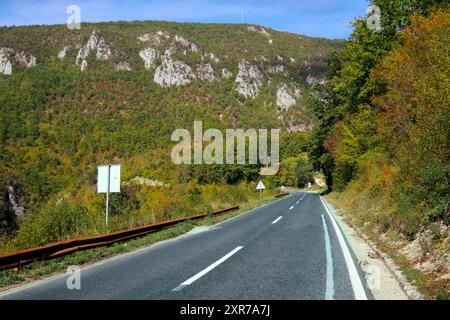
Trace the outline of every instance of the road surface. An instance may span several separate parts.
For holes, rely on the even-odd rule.
[[[211,227],[198,228],[186,235],[145,248],[133,253],[120,256],[80,269],[80,289],[69,290],[67,286],[68,275],[62,275],[0,294],[0,299],[221,299],[366,299],[371,297],[352,252],[332,215],[327,210],[318,194],[297,192]]]

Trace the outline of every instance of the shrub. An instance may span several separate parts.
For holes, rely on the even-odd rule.
[[[76,204],[71,204],[65,200],[55,205],[49,204],[37,213],[29,217],[24,221],[19,230],[15,242],[19,248],[25,248],[43,245],[48,243],[71,238],[85,234],[92,225],[94,221],[91,216],[86,207]]]

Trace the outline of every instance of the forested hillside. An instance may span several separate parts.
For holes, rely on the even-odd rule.
[[[82,235],[90,235],[180,216],[206,212],[231,204],[237,204],[258,195],[254,190],[259,174],[259,166],[175,166],[171,160],[171,133],[178,128],[193,130],[194,120],[203,120],[203,128],[279,128],[283,130],[281,152],[281,160],[298,157],[301,152],[306,152],[308,132],[317,120],[306,106],[305,97],[310,86],[324,81],[326,68],[331,54],[342,47],[343,41],[312,38],[306,36],[279,32],[263,27],[250,25],[184,24],[156,22],[113,22],[81,25],[81,30],[70,30],[64,25],[50,26],[0,27],[0,192],[2,196],[0,216],[3,251],[44,244],[51,241]],[[104,197],[95,193],[97,164],[120,163],[122,167],[122,192],[111,197],[111,223],[108,230],[104,225]],[[271,190],[279,183],[276,177],[266,182]]]
[[[312,132],[311,155],[315,168],[324,172],[333,191],[329,198],[351,214],[353,222],[361,227],[374,238],[389,244],[394,252],[403,254],[408,262],[406,266],[415,268],[440,279],[444,289],[433,284],[427,294],[435,297],[440,294],[448,297],[450,254],[450,236],[448,204],[450,192],[450,164],[449,159],[450,125],[450,50],[450,13],[445,1],[395,1],[373,0],[382,10],[381,31],[377,32],[368,28],[366,21],[361,19],[355,20],[353,34],[342,51],[333,56],[328,69],[329,83],[322,85],[316,85],[309,99],[310,106],[320,120]]]

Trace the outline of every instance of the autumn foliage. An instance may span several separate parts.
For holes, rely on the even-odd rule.
[[[311,139],[321,142],[324,148],[321,152],[316,145],[312,150],[319,150],[317,155],[312,153],[316,166],[328,172],[333,189],[339,192],[338,197],[348,204],[348,209],[354,211],[362,223],[382,232],[389,230],[412,239],[421,230],[435,221],[450,222],[446,212],[446,206],[450,192],[449,182],[450,176],[449,149],[450,133],[450,50],[450,10],[437,0],[419,4],[403,1],[389,2],[378,0],[373,2],[380,5],[385,15],[383,22],[386,28],[377,34],[367,28],[364,20],[357,20],[350,42],[330,63],[330,81],[325,89],[314,92],[322,101],[321,120]],[[320,160],[327,155],[333,159],[331,167],[322,167]]]

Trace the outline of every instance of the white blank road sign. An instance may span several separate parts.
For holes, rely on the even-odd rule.
[[[111,165],[110,167],[109,188],[109,192],[112,193],[120,192],[120,165]],[[108,165],[103,165],[98,167],[97,193],[106,193],[108,186]]]

